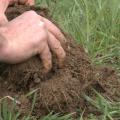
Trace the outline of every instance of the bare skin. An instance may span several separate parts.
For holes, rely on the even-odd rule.
[[[0,28],[0,61],[3,62],[14,64],[22,62],[28,59],[33,56],[38,55],[42,59],[45,70],[47,73],[52,67],[52,63],[51,50],[55,53],[58,58],[60,67],[62,65],[66,55],[64,50],[61,45],[61,42],[65,39],[64,36],[58,28],[51,22],[45,18],[44,18],[33,11],[28,11],[13,20],[9,22],[7,22],[5,21]],[[4,10],[2,9],[1,11],[5,12],[5,8]],[[5,4],[4,6],[7,8]]]

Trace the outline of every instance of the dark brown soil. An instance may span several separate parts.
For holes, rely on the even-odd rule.
[[[82,92],[92,96],[92,92],[90,92],[90,88],[92,87],[96,89],[98,91],[105,96],[106,96],[111,99],[118,101],[120,100],[120,80],[116,73],[113,69],[103,67],[99,68],[97,68],[91,64],[91,62],[84,50],[83,47],[73,41],[70,37],[66,46],[66,50],[67,56],[64,67],[60,69],[57,64],[57,60],[54,55],[53,65],[53,69],[47,74],[43,74],[43,68],[40,59],[36,57],[38,56],[32,58],[26,62],[16,65],[11,65],[1,64],[0,67],[0,98],[8,95],[14,97],[16,97],[21,103],[20,107],[22,112],[30,111],[32,102],[32,97],[25,98],[25,95],[31,91],[37,89],[37,94],[36,101],[33,114],[39,116],[47,114],[51,111],[64,113],[75,112],[79,109],[84,107],[87,106],[86,102],[82,96]],[[27,10],[33,9],[39,14],[46,15],[48,11],[45,9],[32,8],[18,5],[14,6],[16,7],[11,7],[7,10],[6,14],[7,14],[9,20],[13,19]]]

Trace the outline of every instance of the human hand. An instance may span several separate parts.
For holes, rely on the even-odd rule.
[[[61,42],[63,42],[65,38],[64,37],[64,36],[58,28],[51,22],[45,18],[36,14],[34,11],[29,11],[27,12],[26,12],[20,16],[9,22],[3,27],[1,28],[0,32],[5,38],[4,42],[5,41],[0,53],[0,59],[1,61],[13,64],[19,63],[24,61],[28,59],[33,56],[38,55],[42,60],[46,72],[47,72],[51,69],[52,65],[52,61],[51,52],[52,50],[56,55],[58,59],[60,67],[63,63],[66,55],[64,50],[61,45]]]

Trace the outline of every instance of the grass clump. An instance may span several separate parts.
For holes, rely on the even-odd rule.
[[[120,70],[120,20],[120,13],[119,15],[120,7],[120,1],[118,0],[37,0],[37,5],[44,6],[48,7],[50,11],[50,14],[64,30],[71,34],[75,39],[76,40],[83,45],[86,51],[90,56],[93,62],[94,63],[98,65],[104,64],[106,65],[107,64],[111,65],[119,70]]]
[[[96,95],[96,99],[94,100],[88,96],[84,95],[84,98],[90,103],[94,110],[96,107],[96,112],[100,115],[93,114],[92,112],[87,116],[83,117],[84,115],[84,110],[81,114],[80,112],[80,117],[79,117],[75,119],[72,118],[72,116],[76,113],[73,113],[66,115],[63,116],[59,114],[53,114],[52,112],[46,116],[42,117],[38,119],[39,118],[36,118],[30,114],[28,116],[24,116],[22,117],[20,112],[16,112],[16,105],[14,101],[13,100],[13,105],[11,106],[14,106],[10,109],[8,104],[5,99],[4,101],[0,103],[0,120],[119,120],[120,116],[120,102],[114,102],[106,99],[97,92],[94,89],[94,91]],[[34,102],[35,103],[34,101],[32,106],[34,106]],[[35,94],[34,97],[33,99],[35,99]]]

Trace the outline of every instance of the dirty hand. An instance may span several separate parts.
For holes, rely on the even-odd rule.
[[[38,55],[42,59],[46,72],[47,72],[51,69],[52,65],[52,60],[51,51],[53,51],[56,55],[58,59],[60,67],[62,65],[66,55],[65,56],[65,52],[61,45],[61,44],[65,38],[64,37],[64,36],[58,28],[51,22],[48,19],[44,18],[33,11],[29,11],[27,12],[26,12],[20,16],[9,22],[4,25],[5,26],[0,27],[0,40],[4,41],[3,42],[2,47],[0,47],[0,61],[9,63],[13,64],[18,63],[24,61],[33,56]]]

